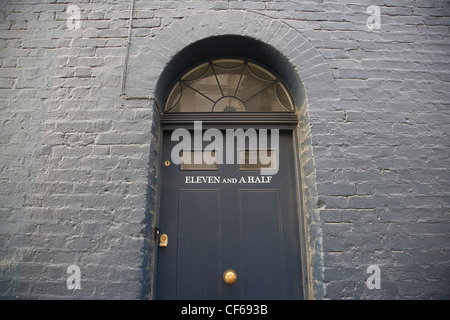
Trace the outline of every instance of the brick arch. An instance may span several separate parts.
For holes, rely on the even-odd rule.
[[[186,47],[205,38],[217,36],[236,35],[249,37],[260,41],[276,49],[290,64],[297,74],[299,85],[303,86],[305,96],[303,102],[297,105],[300,124],[298,131],[298,154],[300,155],[303,222],[305,227],[307,269],[309,297],[313,299],[323,298],[324,294],[322,248],[322,234],[317,205],[317,197],[314,162],[310,131],[309,114],[321,110],[334,101],[339,100],[339,93],[330,68],[318,50],[297,30],[286,23],[260,14],[243,11],[208,11],[199,13],[174,22],[152,38],[148,37],[137,40],[133,39],[129,70],[127,77],[127,91],[129,96],[148,96],[155,97],[160,76],[170,64],[171,60]]]
[[[318,50],[312,45],[310,41],[297,30],[286,23],[260,14],[237,10],[227,11],[207,11],[195,14],[175,22],[163,29],[152,38],[148,37],[137,39],[133,39],[129,69],[127,77],[127,89],[128,95],[141,96],[148,96],[149,92],[154,93],[160,76],[171,60],[178,53],[191,44],[209,37],[229,35],[239,35],[253,38],[277,49],[290,63],[295,69],[305,89],[309,111],[321,110],[326,102],[339,99],[339,93],[330,68]]]

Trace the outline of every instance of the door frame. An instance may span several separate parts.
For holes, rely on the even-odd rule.
[[[163,163],[162,153],[163,149],[163,136],[166,131],[172,131],[179,128],[194,129],[194,121],[202,121],[202,128],[206,129],[210,128],[225,129],[240,128],[245,129],[257,127],[261,128],[287,130],[292,132],[292,144],[294,159],[295,184],[296,188],[295,193],[299,233],[300,250],[303,294],[305,300],[310,299],[308,258],[307,251],[306,223],[305,218],[301,177],[302,177],[299,149],[299,139],[298,135],[300,129],[298,115],[293,112],[287,112],[279,113],[273,112],[269,113],[253,112],[222,113],[218,114],[191,112],[193,113],[169,114],[160,114],[158,121],[159,127],[158,138],[159,150],[157,158],[157,180],[155,222],[153,230],[153,260],[151,297],[155,299],[157,286],[158,250],[158,231],[161,212],[160,208],[162,183],[161,174],[161,170]]]

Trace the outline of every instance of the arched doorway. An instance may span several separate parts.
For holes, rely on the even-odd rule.
[[[261,63],[247,57],[237,57],[215,58],[193,64],[189,69],[176,77],[164,101],[164,111],[161,116],[162,134],[161,191],[156,267],[156,299],[302,299],[304,295],[302,255],[303,240],[298,168],[294,145],[298,120],[295,110],[295,101],[280,76]]]
[[[179,76],[201,61],[221,57],[245,57],[261,63],[277,73],[289,89],[294,100],[299,124],[297,128],[295,147],[298,174],[301,178],[297,187],[302,192],[297,195],[302,206],[302,219],[305,242],[303,256],[305,299],[322,299],[325,291],[322,240],[322,225],[320,219],[318,205],[318,194],[312,140],[311,124],[320,116],[316,113],[330,108],[340,97],[332,71],[320,52],[300,30],[283,21],[253,12],[238,10],[210,11],[206,10],[176,21],[153,37],[135,38],[131,47],[130,62],[127,72],[127,84],[126,95],[132,99],[143,97],[151,100],[150,105],[152,138],[149,156],[149,181],[147,195],[148,199],[145,220],[147,224],[147,236],[143,250],[143,275],[142,296],[154,298],[156,289],[155,269],[157,259],[154,228],[158,227],[160,182],[159,168],[161,153],[162,136],[160,132],[160,119],[167,95]]]

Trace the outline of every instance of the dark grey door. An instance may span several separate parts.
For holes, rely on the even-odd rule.
[[[258,165],[248,166],[237,164],[220,164],[216,167],[207,165],[182,166],[173,164],[171,160],[171,151],[176,143],[170,140],[171,131],[164,131],[161,176],[162,181],[159,226],[160,235],[167,234],[167,246],[157,248],[156,298],[161,299],[303,299],[302,272],[296,184],[292,143],[292,131],[279,131],[279,172],[271,176],[262,176],[257,169]],[[237,282],[227,285],[223,277],[225,270],[232,270],[237,277]]]

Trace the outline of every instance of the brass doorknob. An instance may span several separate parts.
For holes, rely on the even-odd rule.
[[[223,279],[226,284],[230,285],[234,284],[237,280],[237,275],[235,271],[231,269],[227,269],[223,274]]]

